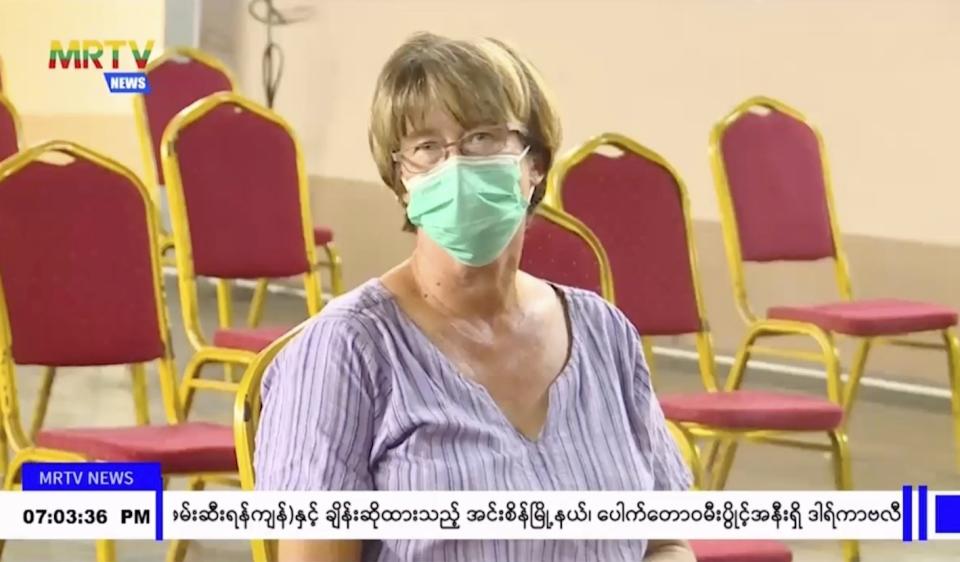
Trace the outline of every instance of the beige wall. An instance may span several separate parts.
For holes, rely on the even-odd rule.
[[[132,101],[129,95],[109,94],[101,70],[49,69],[47,65],[51,40],[90,39],[120,39],[135,40],[141,48],[148,39],[156,40],[152,57],[163,51],[164,8],[162,0],[0,0],[0,52],[5,68],[4,92],[14,103],[21,115],[25,140],[29,144],[55,138],[68,139],[88,145],[118,159],[139,172],[141,164],[132,113]],[[129,51],[120,51],[121,70],[136,69]]]
[[[566,130],[566,148],[606,129],[634,136],[675,163],[689,184],[697,218],[716,219],[715,199],[706,160],[706,137],[713,122],[743,98],[760,92],[781,98],[807,112],[824,129],[832,161],[844,232],[926,242],[960,244],[955,211],[960,204],[960,167],[955,166],[960,124],[960,4],[954,0],[722,0],[551,1],[509,0],[465,1],[317,0],[314,20],[278,32],[287,55],[286,71],[278,106],[298,127],[308,148],[311,171],[319,175],[377,181],[365,140],[368,105],[377,71],[392,49],[413,31],[426,30],[457,36],[495,35],[515,43],[538,64],[559,97]],[[247,91],[258,92],[259,51],[263,41],[263,28],[246,18],[242,23],[242,79]]]

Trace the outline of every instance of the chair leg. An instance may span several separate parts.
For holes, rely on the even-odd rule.
[[[148,392],[146,374],[146,365],[141,363],[131,365],[133,393],[136,421],[137,425],[149,425],[149,407]]]
[[[249,308],[247,323],[250,328],[256,328],[262,319],[264,304],[268,288],[268,279],[259,279],[255,288]]]
[[[951,405],[955,445],[954,446],[954,453],[957,466],[960,469],[960,343],[953,327],[943,331],[943,336],[946,346],[948,361],[948,373],[951,392]]]
[[[723,439],[718,437],[711,444],[707,456],[706,469],[711,475],[710,489],[720,490],[724,488],[736,454],[738,443],[735,439]],[[764,332],[760,329],[751,329],[739,349],[724,384],[725,391],[734,391],[740,389],[751,355],[751,350],[754,343]],[[719,459],[719,466],[715,465]]]
[[[751,349],[756,340],[760,337],[761,331],[754,330],[749,333],[737,352],[734,362],[731,366],[724,384],[724,388],[728,391],[739,390],[742,384],[746,369],[748,365],[751,355]]]
[[[5,431],[1,426],[0,429],[0,484],[5,480],[5,478],[9,461],[9,453],[7,440]],[[3,425],[0,421],[0,426]]]
[[[652,385],[656,388],[657,372],[655,363],[656,359],[654,355],[652,339],[648,337],[641,337],[641,341],[644,357],[649,373]]]
[[[180,403],[182,408],[183,420],[188,418],[192,405],[192,401],[196,390],[192,383],[198,378],[204,365],[208,362],[194,357],[186,365],[179,389],[180,395]]]
[[[679,423],[672,422],[668,420],[668,427],[690,470],[693,478],[693,485],[695,489],[702,489],[704,484],[704,474],[700,459],[699,451],[696,442],[695,437],[685,428]]]
[[[274,558],[271,554],[270,541],[262,540],[252,540],[251,542],[252,558],[253,562],[271,562]]]
[[[721,438],[715,438],[710,443],[704,464],[704,470],[709,473],[713,473],[720,450],[721,442]]]
[[[847,437],[842,428],[828,433],[831,443],[833,462],[833,469],[836,488],[842,491],[849,491],[853,489],[852,469]],[[842,541],[844,562],[860,562],[859,541]]]
[[[116,555],[115,542],[112,540],[98,540],[96,543],[96,558],[97,562],[116,562]]]
[[[3,483],[3,490],[8,491],[13,491],[24,460],[20,455],[16,455],[10,462],[8,466],[8,470]]]
[[[338,295],[343,294],[344,290],[342,274],[342,266],[340,256],[332,242],[322,247],[327,256],[331,279],[331,289],[334,295]]]
[[[222,328],[228,328],[232,326],[232,306],[231,285],[229,280],[225,279],[219,279],[216,284],[217,296],[218,316],[219,326]],[[234,382],[233,367],[228,364],[223,365],[224,373],[224,379],[228,382]]]
[[[312,270],[303,275],[304,287],[306,294],[306,306],[308,315],[311,316],[318,314],[324,305],[324,299],[321,276],[318,271]]]
[[[856,399],[860,385],[860,381],[864,373],[868,355],[872,346],[873,340],[870,338],[865,338],[860,343],[857,349],[843,396],[844,422],[844,429],[848,426],[852,413],[853,405]]]
[[[723,490],[726,485],[738,447],[739,443],[736,439],[725,439],[723,443],[723,449],[720,455],[720,462],[716,472],[712,474],[713,478],[710,489],[715,490]]]
[[[40,390],[38,394],[30,429],[29,437],[31,441],[35,441],[37,435],[42,428],[47,411],[52,390],[52,386],[55,375],[55,367],[44,367]]]
[[[187,549],[190,541],[186,539],[177,539],[172,541],[167,550],[166,558],[166,562],[183,562],[186,556]],[[190,479],[188,486],[188,491],[200,491],[204,489],[205,483],[202,477],[197,476]]]
[[[13,491],[15,488],[15,483],[19,474],[23,460],[18,457],[14,457],[7,468],[9,469],[6,474],[3,480],[1,489],[5,491]],[[0,538],[0,560],[2,560],[3,553],[6,541],[5,539]]]

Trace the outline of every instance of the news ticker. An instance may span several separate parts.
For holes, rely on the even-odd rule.
[[[0,539],[99,539],[134,540],[195,539],[230,540],[271,539],[430,539],[544,540],[665,539],[894,540],[908,541],[960,540],[960,492],[929,491],[925,486],[905,486],[899,491],[741,491],[655,492],[601,491],[521,492],[482,491],[379,492],[164,491],[158,463],[32,463],[23,466],[21,492],[0,492]]]

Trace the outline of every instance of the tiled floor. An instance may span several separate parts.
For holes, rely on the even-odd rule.
[[[864,393],[850,430],[856,486],[861,489],[897,489],[904,483],[926,483],[933,489],[960,490],[960,473],[952,464],[948,403],[893,399]],[[123,368],[108,368],[64,373],[56,382],[47,425],[132,423],[134,417],[128,379]],[[829,466],[824,456],[788,449],[746,445],[742,448],[729,483],[731,489],[828,489],[832,487]],[[862,544],[863,562],[952,562],[960,560],[960,543],[926,543],[921,545],[887,542]],[[71,562],[94,559],[93,543],[51,542],[11,542],[7,546],[3,562]],[[192,544],[187,561],[220,562],[250,559],[245,543],[227,542],[205,542]],[[686,365],[661,361],[657,382],[660,392],[697,389],[698,380]],[[797,562],[842,562],[838,543],[792,543]],[[163,561],[164,545],[151,542],[120,543],[117,554],[121,562]],[[291,321],[302,317],[302,303],[290,297],[271,296],[266,322],[287,319]],[[198,418],[229,421],[229,400],[199,397],[195,409]],[[33,369],[20,369],[22,410],[30,412],[38,381]],[[181,368],[190,350],[176,326],[173,334]],[[174,282],[168,283],[174,325],[180,325]],[[155,381],[151,381],[152,415],[158,421],[161,414]],[[204,302],[210,305],[212,291],[204,290]],[[205,316],[207,327],[215,325],[212,315]],[[245,309],[237,309],[238,319]],[[235,291],[240,299],[244,292]]]

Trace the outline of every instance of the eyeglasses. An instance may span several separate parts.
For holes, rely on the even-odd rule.
[[[418,173],[426,172],[446,160],[450,147],[456,146],[459,154],[466,156],[492,156],[502,153],[512,135],[516,135],[525,144],[523,132],[506,126],[485,126],[475,128],[468,131],[457,140],[448,143],[438,138],[428,138],[419,141],[415,144],[392,153],[393,160],[405,164],[411,172]]]

